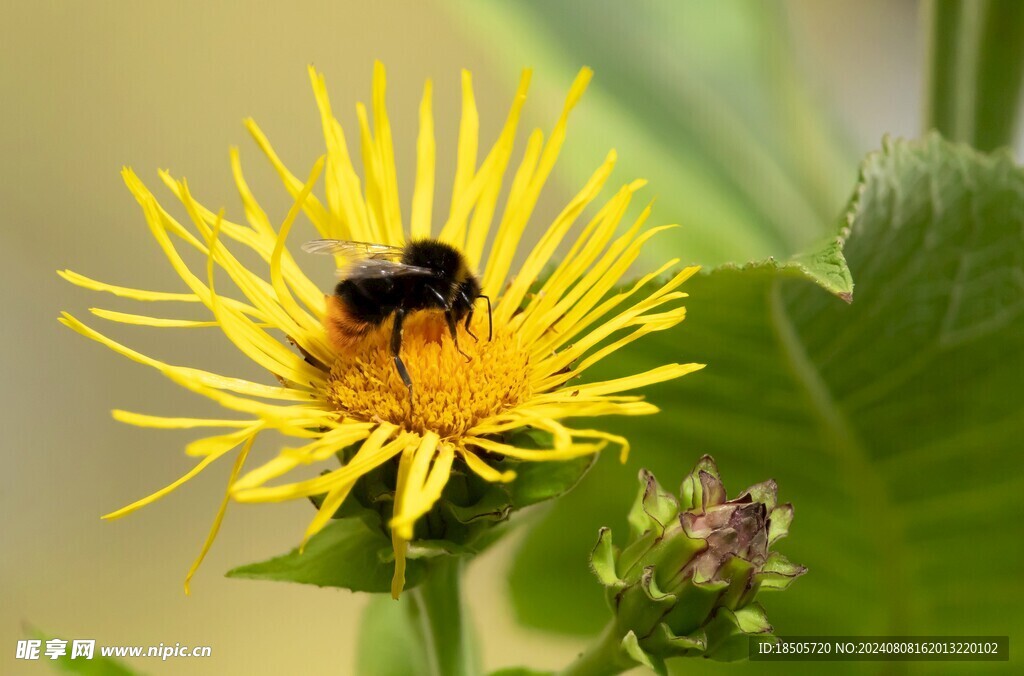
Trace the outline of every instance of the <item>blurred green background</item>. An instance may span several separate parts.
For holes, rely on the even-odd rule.
[[[864,154],[878,147],[883,133],[914,137],[922,132],[924,42],[917,3],[862,2],[467,3],[436,1],[368,3],[298,2],[273,7],[248,3],[5,3],[0,10],[0,136],[4,318],[0,335],[6,353],[3,407],[5,469],[0,478],[0,672],[43,673],[45,664],[14,664],[14,649],[25,622],[66,638],[95,638],[99,643],[212,645],[213,658],[133,664],[147,673],[346,673],[351,670],[363,597],[342,591],[221,579],[228,568],[287,550],[297,542],[311,512],[305,503],[233,508],[188,598],[180,585],[221,499],[227,472],[208,472],[172,496],[123,521],[102,524],[98,517],[167,483],[192,465],[180,451],[189,434],[132,429],[109,419],[111,407],[185,416],[214,410],[158,376],[58,327],[54,317],[64,308],[82,317],[93,304],[132,312],[129,306],[73,288],[53,273],[65,267],[111,283],[177,291],[179,283],[154,244],[117,171],[128,163],[156,189],[158,167],[186,177],[201,202],[241,213],[227,162],[227,146],[239,144],[248,180],[272,218],[282,219],[289,201],[239,122],[254,116],[292,170],[301,175],[322,151],[319,124],[304,67],[312,61],[323,71],[342,123],[355,124],[354,101],[368,99],[373,58],[386,63],[401,188],[408,199],[412,183],[418,100],[425,77],[434,77],[439,195],[450,185],[459,107],[459,68],[473,71],[484,146],[497,133],[521,66],[537,67],[526,122],[548,128],[574,72],[583,64],[596,68],[595,83],[574,116],[560,167],[545,193],[534,226],[543,227],[610,146],[620,151],[619,182],[646,176],[657,222],[680,222],[673,255],[704,264],[790,256],[834,231]],[[576,653],[584,640],[516,626],[506,580],[516,538],[473,563],[468,584],[488,668],[516,663],[529,654],[531,666],[556,668]],[[214,335],[100,326],[100,319],[83,317],[116,338],[166,360],[260,378],[258,370]],[[722,470],[730,491],[775,471],[770,454],[750,452],[755,463],[738,477],[742,448]],[[782,497],[798,503],[793,535],[812,551],[814,528],[827,529],[827,517],[808,515],[780,477]],[[604,480],[631,484],[645,457],[639,446],[626,469],[591,476],[592,494]],[[772,398],[773,367],[753,355],[750,376]],[[678,465],[687,467],[707,448],[685,447]],[[1009,607],[998,603],[986,627],[998,627]],[[1018,492],[998,504],[1022,507]],[[680,343],[678,360],[697,359]],[[570,550],[566,565],[586,565]],[[688,422],[666,413],[665,426]],[[1020,598],[1019,579],[1006,598]]]

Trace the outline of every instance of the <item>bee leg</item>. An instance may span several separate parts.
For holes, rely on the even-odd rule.
[[[474,340],[478,342],[478,337],[471,331],[471,322],[474,314],[472,301],[463,288],[460,292],[461,297],[465,304],[468,308],[468,312],[464,323],[464,327],[466,331]]]
[[[445,315],[452,339],[457,351],[465,358],[467,362],[471,361],[471,357],[462,350],[458,344],[456,319],[452,310],[447,310]]]
[[[482,298],[486,300],[488,309],[488,341],[492,341],[493,335],[492,310],[490,297],[486,295],[481,294],[477,296],[478,299]]]
[[[471,327],[471,322],[474,314],[472,309],[470,309],[465,319],[464,326],[465,330],[475,341],[479,341],[478,337],[472,332]]]
[[[460,347],[458,343],[456,322],[453,311],[452,305],[448,301],[441,293],[427,284],[426,288],[438,299],[440,306],[444,309],[447,322],[453,341],[457,350],[467,361],[471,361],[471,359]]]
[[[400,355],[403,331],[402,325],[406,312],[404,308],[400,308],[395,312],[394,322],[390,345],[390,350],[392,354],[394,363],[399,374],[403,382],[409,390],[410,416],[413,414],[413,385],[412,380],[404,363]]]

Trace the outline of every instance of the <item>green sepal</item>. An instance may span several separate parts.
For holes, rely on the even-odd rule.
[[[773,627],[768,621],[767,615],[765,609],[758,603],[755,602],[733,612],[740,629],[747,635],[760,634],[767,634],[773,632]]]
[[[619,554],[616,568],[620,577],[629,582],[636,582],[640,577],[643,567],[641,563],[646,555],[657,543],[661,536],[656,532],[651,530],[644,533],[627,545]]]
[[[791,562],[785,556],[778,552],[772,552],[763,565],[761,570],[753,576],[759,584],[761,589],[770,590],[783,590],[789,587],[796,578],[807,572],[806,567]]]
[[[759,502],[765,505],[766,513],[770,513],[777,507],[777,500],[778,488],[777,484],[773,479],[768,480],[751,486],[735,500],[742,501],[749,496],[751,502]]]
[[[735,612],[727,608],[719,608],[712,619],[705,627],[707,638],[707,648],[704,656],[718,661],[736,661],[748,658],[749,635],[768,634],[773,630],[762,607],[758,604],[753,603]]]
[[[769,517],[768,545],[771,546],[780,539],[787,536],[794,517],[794,509],[792,503],[787,503],[777,507],[770,512]]]
[[[416,540],[410,544],[406,554],[407,559],[429,559],[441,556],[471,556],[479,553],[478,549],[457,544],[444,540]],[[392,553],[389,560],[394,558]]]
[[[707,619],[722,593],[729,586],[727,581],[714,581],[703,584],[688,584],[677,594],[677,602],[670,612],[662,618],[664,624],[677,636],[686,636],[693,635]]]
[[[698,656],[704,653],[707,645],[705,633],[699,630],[688,636],[679,636],[673,633],[670,627],[666,623],[662,623],[657,626],[652,634],[643,640],[643,644],[650,654],[658,655],[665,658]]]
[[[652,548],[644,558],[645,563],[655,567],[656,578],[660,588],[673,593],[682,585],[686,585],[688,581],[677,579],[684,571],[688,570],[687,565],[695,555],[705,549],[707,545],[705,540],[687,537],[683,531],[679,530],[665,537]]]
[[[744,593],[750,588],[756,567],[753,563],[735,555],[730,555],[720,568],[717,575],[724,579],[729,580],[729,587],[722,594],[718,602],[719,606],[734,610],[742,605]]]
[[[708,455],[703,455],[683,481],[680,490],[680,509],[684,511],[697,509],[705,504],[704,488],[700,476],[702,472],[720,481],[720,474],[714,459]]]
[[[507,520],[512,510],[512,506],[508,493],[500,489],[487,491],[479,500],[467,505],[462,505],[449,502],[443,503],[442,509],[459,523],[465,525],[475,525],[481,522],[492,523],[497,523]]]
[[[640,490],[627,517],[631,533],[631,540],[636,539],[646,532],[653,531],[660,535],[664,530],[666,526],[679,511],[679,504],[675,496],[665,491],[657,481],[652,473],[645,469],[641,469],[639,474]]]
[[[637,663],[656,671],[660,676],[664,676],[665,672],[665,668],[663,662],[656,664],[640,645],[636,635],[634,631],[628,631],[623,638],[620,645],[623,651],[626,655]]]
[[[615,560],[616,554],[612,540],[611,530],[606,527],[600,528],[598,541],[591,554],[590,561],[591,568],[602,584],[609,587],[620,587],[625,584],[616,573]]]
[[[642,636],[647,636],[676,602],[676,595],[666,594],[659,590],[655,581],[653,569],[649,567],[644,570],[639,582],[621,590],[615,598],[616,622],[623,632],[631,630]]]

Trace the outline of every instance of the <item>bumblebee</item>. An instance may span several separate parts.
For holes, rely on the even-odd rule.
[[[413,383],[401,356],[403,322],[410,313],[425,310],[443,311],[455,348],[469,361],[469,356],[458,346],[457,325],[462,321],[469,336],[477,339],[470,329],[475,303],[482,298],[488,303],[488,340],[492,339],[491,304],[489,297],[481,293],[482,286],[459,250],[434,238],[411,241],[402,247],[353,241],[321,239],[308,242],[301,247],[308,253],[337,255],[345,262],[337,272],[340,280],[327,300],[327,312],[324,323],[330,342],[341,353],[354,340],[381,326],[389,317],[395,317],[391,333],[390,349],[397,372],[409,391],[411,412],[413,399]]]

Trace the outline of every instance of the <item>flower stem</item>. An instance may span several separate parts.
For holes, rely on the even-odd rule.
[[[461,580],[464,564],[462,557],[446,556],[435,559],[424,582],[409,592],[411,602],[409,606],[411,618],[419,631],[426,663],[426,673],[438,676],[471,676],[480,672],[467,616],[464,610],[461,595]]]
[[[637,666],[635,662],[625,657],[621,645],[622,638],[613,619],[605,628],[599,638],[563,670],[559,672],[559,676],[608,676],[622,673]]]
[[[971,99],[973,95],[976,48],[972,43],[977,37],[974,22],[977,14],[966,4],[966,0],[932,0],[924,5],[929,29],[928,68],[924,128],[937,130],[948,139],[956,141],[969,141],[972,125]]]
[[[1024,4],[1016,0],[932,0],[924,6],[930,29],[928,71],[924,127],[936,129],[948,139],[967,143],[985,152],[1013,143],[1017,119],[1017,109],[1024,81]]]
[[[982,7],[977,71],[973,142],[974,146],[983,151],[990,151],[1013,143],[1018,121],[1018,107],[1024,82],[1024,4],[1016,0],[989,0]]]

